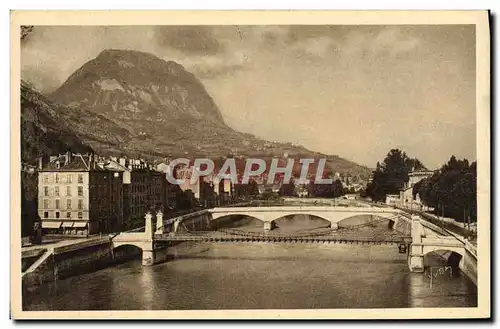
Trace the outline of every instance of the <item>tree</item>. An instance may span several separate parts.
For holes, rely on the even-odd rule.
[[[283,196],[296,197],[297,195],[295,187],[295,184],[293,179],[291,179],[290,183],[284,184],[282,184],[278,192],[280,196]]]
[[[344,189],[343,185],[341,181],[337,179],[331,184],[314,184],[314,178],[312,178],[310,183],[308,187],[308,194],[314,197],[331,198],[339,197],[344,195]]]
[[[419,171],[428,170],[421,162],[419,159],[415,158],[411,159],[408,159],[407,162],[407,166],[410,170],[411,171]]]
[[[453,218],[460,221],[466,222],[470,220],[474,221],[477,220],[477,176],[476,163],[469,164],[468,159],[458,160],[453,155],[448,162],[444,165],[430,177],[423,180],[414,186],[414,195],[418,194],[424,204],[435,209],[436,214]]]
[[[267,188],[263,193],[259,195],[259,199],[263,200],[276,201],[280,200],[281,199],[279,194],[275,192],[273,192],[271,188]]]
[[[260,192],[259,191],[258,185],[256,181],[252,179],[250,179],[250,180],[247,187],[248,189],[248,195],[251,196],[255,196],[259,195]]]
[[[382,163],[377,163],[376,169],[373,173],[373,179],[367,188],[367,193],[374,201],[384,201],[387,194],[397,194],[404,187],[408,180],[409,167],[413,164],[404,152],[398,149],[392,149],[387,155]]]
[[[424,170],[427,168],[416,158],[409,158],[406,153],[398,149],[391,149],[382,163],[377,162],[376,169],[372,173],[372,181],[367,186],[366,191],[366,195],[370,197],[375,201],[385,201],[386,194],[399,194],[400,190],[404,188],[409,179],[409,172],[416,170]]]
[[[339,180],[337,180],[333,182],[332,186],[332,190],[333,198],[336,198],[341,196],[345,194],[342,182]]]

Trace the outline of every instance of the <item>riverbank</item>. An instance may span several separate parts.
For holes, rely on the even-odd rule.
[[[22,252],[22,283],[23,289],[30,289],[48,283],[73,276],[96,271],[128,260],[141,257],[140,250],[132,247],[130,248],[125,247],[117,249],[113,249],[112,243],[109,237],[100,237],[92,239],[83,239],[75,241],[69,240],[46,246],[25,248]]]
[[[131,261],[95,272],[67,278],[41,286],[36,291],[28,292],[23,299],[23,310],[197,310],[220,309],[293,309],[349,308],[463,307],[477,307],[477,289],[460,272],[456,277],[443,276],[435,277],[431,288],[427,274],[409,272],[405,254],[399,254],[397,246],[379,245],[374,246],[348,245],[242,243],[183,243],[169,249],[169,262],[149,267],[142,266],[140,261]]]
[[[469,235],[470,232],[449,222],[442,222],[435,216],[422,211],[410,209],[399,206],[394,206],[397,208],[408,212],[408,213],[420,215],[425,222],[425,225],[437,231],[441,231],[455,238],[464,244],[465,252],[460,263],[460,269],[477,287],[477,280],[478,276],[477,269],[477,242],[474,236]]]
[[[108,236],[91,239],[60,241],[49,248],[31,247],[23,248],[23,285],[27,287],[38,285],[65,277],[97,270],[113,265],[119,260],[137,256],[140,250],[130,246],[128,250],[122,247],[115,251]],[[308,234],[329,230],[330,222],[314,216],[304,215],[295,215],[281,218],[276,221],[272,233],[279,234]],[[348,229],[356,226],[356,233],[373,234],[378,236],[391,233],[387,222],[375,220],[370,214],[346,219],[342,223],[342,227]],[[259,220],[242,216],[234,216],[220,219],[212,229],[235,229],[245,232],[263,232],[263,223]],[[461,263],[461,270],[475,283],[477,282],[477,259],[469,252]],[[193,222],[192,229],[196,229],[197,225]]]

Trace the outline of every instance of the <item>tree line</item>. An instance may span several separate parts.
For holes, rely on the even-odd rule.
[[[441,216],[449,217],[462,222],[475,222],[477,219],[477,173],[476,162],[469,163],[468,159],[458,160],[453,155],[449,161],[431,176],[415,184],[413,188],[413,196],[418,195],[424,204],[435,209],[435,213]]]
[[[410,158],[404,151],[397,149],[392,149],[385,158],[382,163],[377,162],[375,171],[372,174],[372,180],[368,184],[363,196],[367,196],[371,197],[373,201],[380,201],[385,202],[386,196],[389,194],[399,194],[408,182],[410,171],[428,170],[418,158]]]
[[[459,221],[477,221],[477,187],[476,183],[477,177],[476,162],[469,163],[468,159],[457,160],[456,156],[451,156],[450,160],[445,164],[430,177],[423,179],[414,185],[412,191],[414,199],[418,196],[424,205],[434,208],[434,212],[438,215],[452,218]],[[391,149],[381,164],[377,163],[376,168],[373,172],[371,181],[361,195],[371,197],[373,201],[385,201],[388,194],[399,194],[409,181],[409,173],[413,171],[428,170],[419,159],[408,157],[405,152],[398,149]]]

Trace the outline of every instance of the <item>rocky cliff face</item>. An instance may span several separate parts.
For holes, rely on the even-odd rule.
[[[143,120],[160,123],[169,120],[201,119],[218,122],[222,121],[222,117],[217,107],[200,82],[180,65],[171,61],[165,61],[151,54],[136,51],[124,50],[104,50],[94,59],[85,64],[68,78],[66,82],[55,92],[50,97],[58,102],[73,107],[86,107],[95,112],[107,115],[120,120]]]
[[[56,153],[63,153],[69,150],[76,152],[90,152],[94,149],[114,151],[118,150],[130,140],[130,133],[125,129],[120,127],[105,117],[85,109],[75,110],[53,102],[35,90],[27,82],[21,82],[21,150],[23,161],[28,162],[33,162],[34,158],[44,155],[52,155]]]
[[[62,152],[66,152],[65,150],[70,149],[76,152],[85,152],[92,149],[81,141],[73,130],[68,128],[65,124],[65,120],[61,119],[60,116],[51,104],[40,94],[31,88],[29,84],[22,82],[21,85],[21,157],[23,162],[34,164],[39,156]]]
[[[67,111],[73,111],[76,124],[88,127],[92,132],[79,130],[77,135],[86,143],[90,143],[98,153],[124,153],[128,155],[149,157],[184,156],[187,152],[190,156],[221,157],[230,154],[237,156],[283,157],[284,152],[293,157],[326,157],[316,152],[312,152],[300,146],[266,141],[249,134],[245,134],[235,131],[224,123],[222,116],[215,102],[198,79],[180,65],[171,61],[165,61],[151,54],[127,50],[104,50],[94,59],[86,63],[69,77],[63,85],[48,97],[52,102],[63,105],[65,116],[69,116]],[[368,175],[369,169],[336,156],[328,156],[329,165],[337,171]],[[82,124],[81,113],[85,113],[86,122]],[[96,119],[91,120],[88,114],[93,114]]]

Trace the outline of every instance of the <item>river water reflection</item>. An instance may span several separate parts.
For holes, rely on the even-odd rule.
[[[396,246],[269,244],[191,244],[185,243],[170,249],[171,261],[150,267],[142,267],[140,261],[131,261],[117,266],[51,283],[24,294],[23,305],[24,310],[130,310],[251,309],[366,308],[445,307],[471,307],[477,305],[477,289],[471,281],[462,274],[451,279],[445,274],[434,279],[431,289],[427,275],[409,272],[405,254],[399,254]]]

